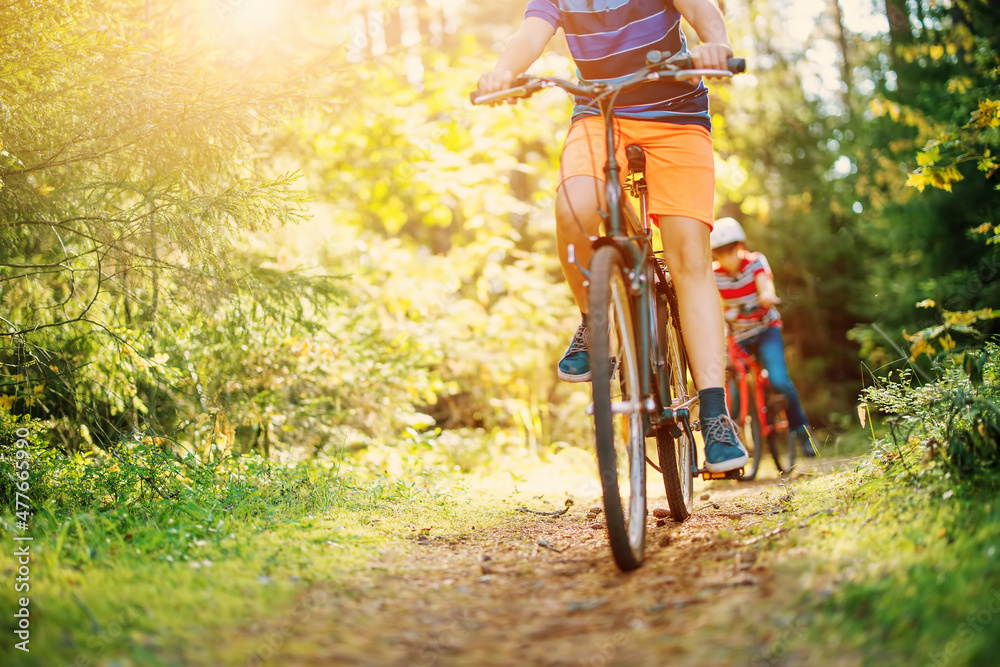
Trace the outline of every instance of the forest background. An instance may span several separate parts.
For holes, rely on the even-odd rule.
[[[467,96],[520,20],[522,3],[409,0],[267,3],[262,0],[38,2],[8,2],[0,14],[0,295],[0,414],[9,428],[30,422],[35,444],[58,468],[75,459],[77,472],[54,485],[106,506],[133,492],[169,496],[169,477],[156,476],[178,461],[216,462],[249,452],[277,460],[351,458],[379,473],[420,475],[440,466],[467,471],[508,447],[541,454],[589,442],[585,387],[558,383],[554,367],[578,320],[556,260],[552,203],[559,152],[568,125],[569,101],[554,90],[515,107],[473,108]],[[800,2],[770,0],[724,3],[736,52],[748,58],[748,74],[711,86],[718,175],[717,212],[743,220],[751,248],[765,252],[775,270],[792,373],[815,427],[834,438],[853,420],[861,388],[905,365],[928,377],[939,362],[997,332],[990,306],[1000,303],[996,145],[1000,120],[997,59],[999,3],[916,0]],[[572,68],[560,36],[532,72],[568,76]],[[81,471],[92,464],[103,470],[100,483],[84,482]]]

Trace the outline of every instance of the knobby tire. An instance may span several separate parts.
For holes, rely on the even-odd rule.
[[[639,567],[643,558],[646,519],[645,438],[640,410],[638,351],[633,307],[635,300],[629,293],[625,276],[625,265],[618,250],[610,245],[598,249],[591,260],[589,295],[589,355],[592,378],[596,447],[609,541],[615,562],[621,570],[628,571]],[[628,457],[628,513],[624,509],[619,482],[619,451]],[[635,412],[628,414],[612,414],[612,400],[621,404],[635,403]]]

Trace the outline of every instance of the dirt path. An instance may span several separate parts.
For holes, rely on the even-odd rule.
[[[681,525],[649,515],[646,561],[638,571],[624,575],[614,567],[603,526],[587,517],[588,506],[575,505],[567,515],[550,518],[520,513],[496,529],[457,536],[430,536],[385,550],[369,571],[335,592],[317,586],[304,594],[292,614],[248,629],[249,665],[589,665],[710,665],[795,663],[794,656],[780,655],[782,634],[789,634],[771,617],[789,601],[788,583],[778,579],[767,540],[754,540],[745,533],[768,514],[781,511],[783,491],[771,480],[712,490],[707,500],[697,495],[694,515]],[[665,501],[653,499],[650,507],[665,506]]]

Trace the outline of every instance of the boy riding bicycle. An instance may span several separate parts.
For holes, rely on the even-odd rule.
[[[645,151],[650,213],[660,228],[666,261],[678,294],[680,317],[693,377],[699,390],[701,428],[705,441],[706,468],[713,473],[740,469],[749,460],[726,406],[724,383],[724,330],[712,268],[709,238],[714,218],[714,164],[707,88],[701,80],[684,82],[663,78],[620,95],[615,105],[618,160],[625,163],[625,145],[637,144]],[[479,78],[478,89],[484,95],[511,87],[514,77],[524,72],[540,56],[558,28],[562,27],[581,78],[591,81],[612,81],[632,74],[645,64],[645,54],[653,49],[675,53],[689,52],[680,24],[682,16],[695,29],[702,43],[689,51],[696,68],[727,70],[727,58],[733,55],[723,16],[712,0],[529,0],[522,25],[508,43],[493,70]],[[569,382],[583,382],[591,379],[587,348],[587,290],[584,277],[568,257],[571,244],[582,266],[589,266],[591,254],[590,238],[598,236],[604,205],[603,168],[607,159],[603,121],[597,109],[578,99],[563,150],[556,204],[557,237],[562,268],[582,314],[582,321],[558,367],[559,377]]]
[[[715,259],[714,276],[724,304],[725,314],[733,340],[748,354],[755,354],[767,372],[771,387],[787,400],[789,431],[800,441],[805,457],[815,456],[805,414],[794,386],[788,375],[781,329],[781,317],[776,307],[777,299],[771,270],[765,256],[758,252],[748,252],[745,248],[746,235],[741,225],[734,218],[723,218],[716,221],[710,237],[712,253]]]

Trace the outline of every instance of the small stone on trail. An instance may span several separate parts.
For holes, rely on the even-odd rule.
[[[589,611],[601,606],[607,602],[607,598],[602,597],[600,598],[570,603],[568,607],[568,612]]]
[[[718,509],[720,509],[721,506],[716,502],[712,502],[711,504],[713,508]]]
[[[656,527],[663,527],[666,525],[666,521],[662,519],[660,519],[656,521]]]
[[[482,561],[488,561],[492,560],[492,556],[489,554],[483,554],[482,557]]]
[[[669,535],[665,535],[660,539],[658,543],[660,547],[665,547],[669,545],[671,541],[671,536]]]
[[[659,518],[665,518],[670,515],[669,510],[664,508],[655,508],[652,513],[654,517]]]
[[[589,528],[592,530],[600,530],[605,528],[605,523],[601,522],[590,523]]]
[[[710,496],[710,493],[706,492],[700,495],[700,500],[709,500]]]
[[[589,509],[587,513],[589,517],[594,517],[599,516],[602,512],[602,508],[596,506]]]

